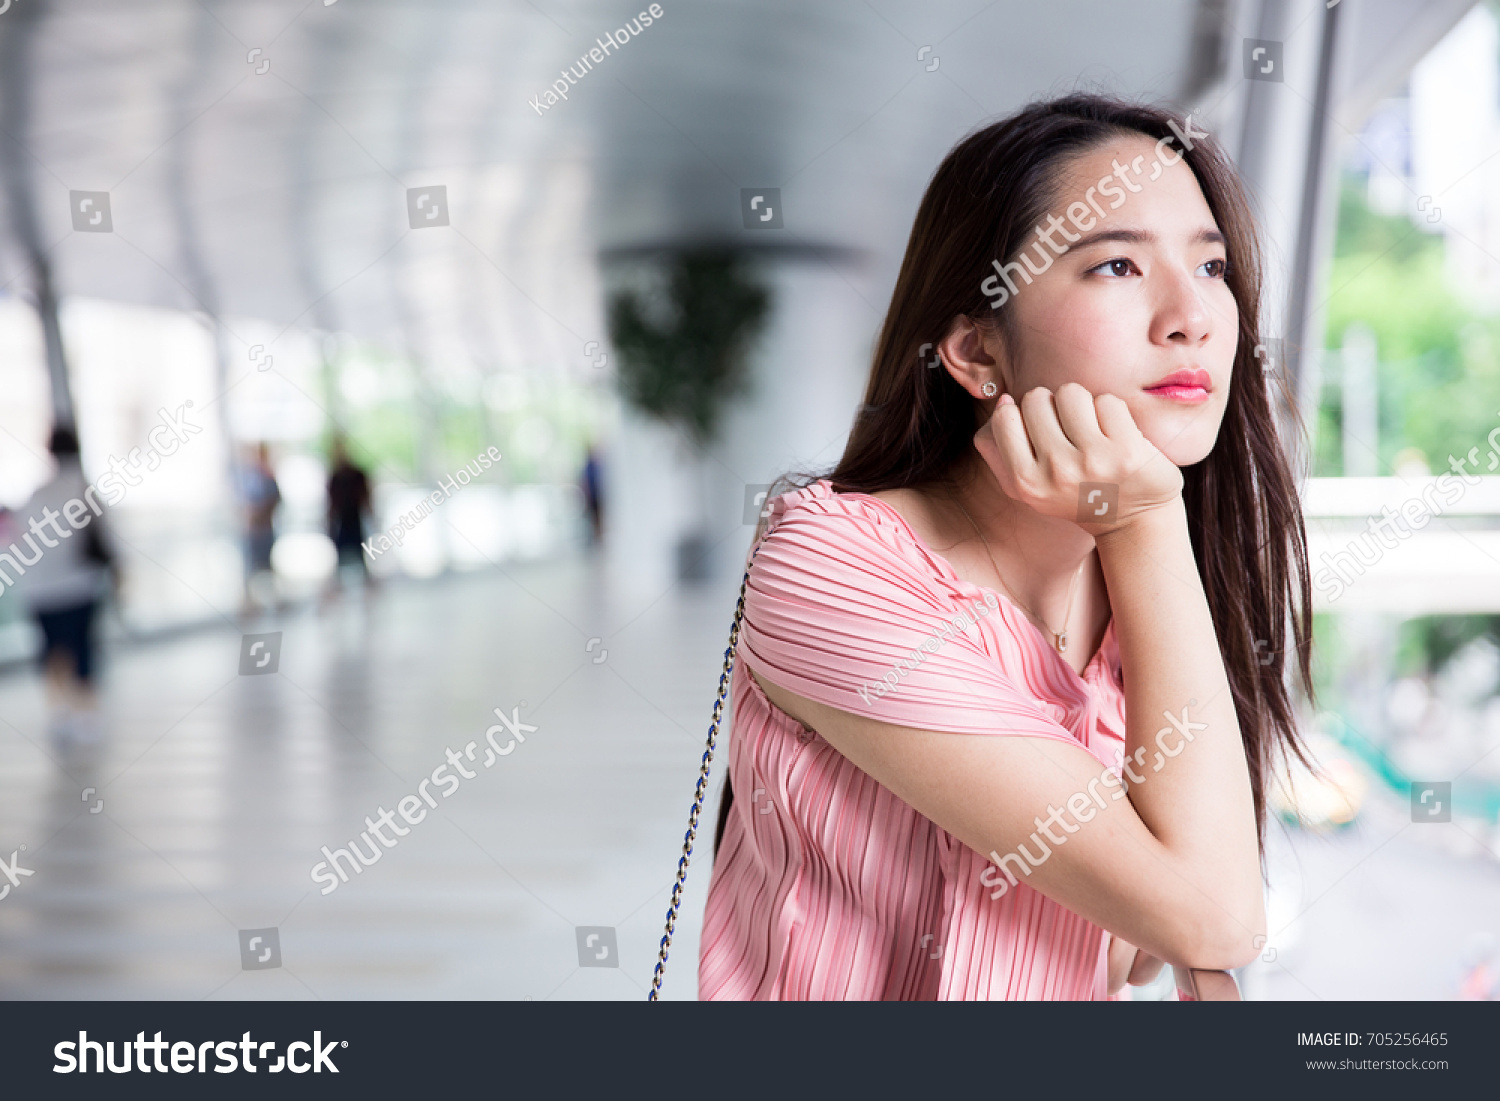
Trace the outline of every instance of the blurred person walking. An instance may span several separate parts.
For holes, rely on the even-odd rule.
[[[590,526],[590,546],[596,547],[602,544],[603,498],[601,466],[597,448],[591,444],[588,448],[580,479],[580,483],[583,494]]]
[[[260,606],[274,603],[274,578],[272,574],[271,554],[275,539],[274,515],[281,500],[279,487],[271,467],[268,446],[262,441],[251,450],[249,460],[240,466],[238,488],[243,512],[245,536],[245,590],[242,614],[250,615]]]
[[[19,521],[15,513],[5,505],[0,504],[0,548],[3,548],[19,536],[21,531],[18,527]],[[3,585],[0,585],[0,594],[3,594]]]
[[[49,734],[60,742],[93,743],[99,738],[95,676],[94,622],[101,602],[118,578],[114,549],[103,509],[82,475],[77,434],[65,425],[52,431],[49,447],[57,466],[54,476],[32,494],[13,529],[17,538],[9,553],[20,556],[26,571],[17,578],[18,591],[44,637],[40,660],[45,673],[49,708]],[[36,558],[26,562],[22,543]]]
[[[334,436],[331,447],[331,468],[327,486],[327,512],[328,532],[338,554],[338,560],[327,595],[331,597],[341,590],[343,567],[356,565],[366,586],[373,587],[374,580],[368,569],[362,545],[366,536],[366,520],[372,512],[370,483],[367,473],[350,459],[343,436]]]

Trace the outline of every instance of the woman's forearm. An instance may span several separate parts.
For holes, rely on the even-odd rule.
[[[1130,800],[1144,824],[1172,856],[1174,865],[1162,874],[1179,874],[1218,902],[1228,920],[1205,939],[1251,939],[1264,925],[1257,833],[1250,780],[1233,701],[1214,626],[1191,547],[1184,506],[1180,500],[1152,510],[1097,538],[1125,677],[1127,782]]]

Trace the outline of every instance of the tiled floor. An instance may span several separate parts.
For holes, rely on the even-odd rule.
[[[1257,1000],[1445,1000],[1457,997],[1465,974],[1482,953],[1492,956],[1491,975],[1500,961],[1500,862],[1483,848],[1491,839],[1473,822],[1413,824],[1409,800],[1375,787],[1357,822],[1341,831],[1323,836],[1271,827],[1269,863],[1273,888],[1268,912],[1272,936],[1267,959],[1253,964],[1245,977],[1247,995]]]
[[[737,588],[625,592],[579,561],[465,576],[385,591],[368,609],[356,603],[247,629],[285,632],[275,675],[239,675],[241,636],[226,629],[116,653],[104,674],[107,735],[95,752],[64,754],[46,739],[40,687],[28,674],[0,678],[0,859],[24,844],[18,864],[33,871],[0,904],[0,998],[643,998],[649,985]],[[325,896],[309,876],[324,847],[347,847],[382,806],[389,810],[470,741],[478,744],[459,788],[443,798],[449,780],[427,785],[439,807],[400,838],[379,860]],[[697,937],[709,869],[709,845],[700,843],[665,990],[667,997],[695,997]],[[617,932],[618,966],[580,967],[575,926],[609,926]],[[243,970],[238,930],[277,929],[282,966]],[[504,757],[485,752],[496,708],[537,728]]]
[[[577,559],[388,589],[375,601],[248,627],[251,632],[284,631],[276,674],[240,676],[240,633],[226,628],[114,653],[104,675],[107,735],[96,751],[64,753],[46,739],[40,687],[29,673],[0,677],[0,857],[33,871],[0,902],[0,998],[370,998],[643,999],[651,974],[737,586],[633,592]],[[1330,839],[1273,830],[1275,961],[1254,965],[1244,977],[1251,996],[1278,998],[1444,998],[1454,996],[1467,953],[1500,923],[1500,870],[1448,826],[1412,827],[1397,799],[1378,796],[1355,828]],[[324,847],[347,847],[382,807],[390,810],[472,741],[471,777],[446,799],[443,780],[427,785],[439,806],[372,864],[325,896],[309,876]],[[666,984],[667,998],[695,997],[697,938],[709,870],[709,807]],[[486,735],[498,709],[538,728],[486,769]],[[281,966],[244,969],[240,930],[277,930]],[[605,938],[580,951],[578,927],[614,929],[617,967],[579,965],[609,945]],[[250,957],[257,962],[272,942],[263,932]]]

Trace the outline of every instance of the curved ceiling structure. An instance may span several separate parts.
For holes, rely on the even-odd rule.
[[[785,206],[781,246],[823,262],[854,252],[872,261],[849,275],[874,287],[897,262],[917,196],[944,150],[966,129],[1039,92],[1081,84],[1176,99],[1191,80],[1196,4],[1084,5],[1071,12],[1015,3],[662,4],[648,26],[624,5],[353,0],[161,0],[124,4],[90,0],[19,0],[0,19],[0,71],[7,178],[0,286],[27,289],[33,248],[49,259],[58,292],[267,320],[283,327],[345,331],[407,348],[432,361],[460,355],[483,365],[527,368],[579,354],[577,345],[599,334],[599,253],[692,240],[759,239],[741,222],[741,188],[778,188]],[[74,230],[70,193],[107,192],[111,233]],[[409,189],[446,188],[444,217],[416,230],[407,213]],[[545,102],[555,80],[568,97]]]

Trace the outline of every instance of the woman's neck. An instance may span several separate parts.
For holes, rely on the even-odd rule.
[[[947,482],[922,488],[940,545],[962,550],[962,566],[992,574],[998,570],[997,585],[1049,632],[1067,630],[1070,643],[1063,656],[1079,670],[1090,659],[1100,643],[1109,618],[1108,600],[1092,537],[1071,520],[1043,515],[1005,494],[978,454],[958,468]]]

